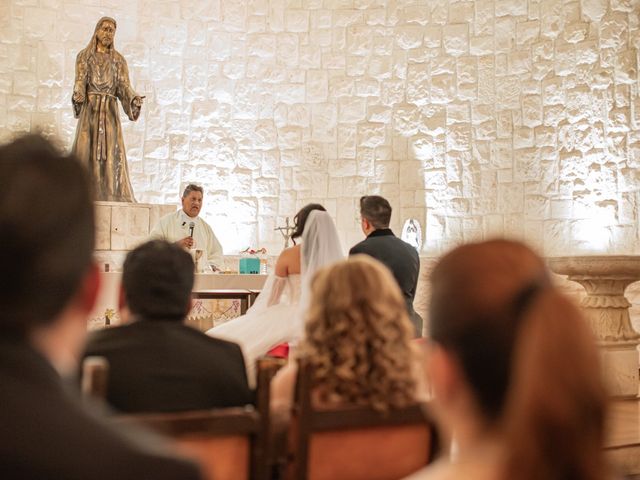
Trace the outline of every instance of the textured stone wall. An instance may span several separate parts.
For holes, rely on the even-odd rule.
[[[639,2],[635,0],[416,0],[84,0],[3,0],[0,4],[0,138],[39,127],[70,145],[75,127],[70,104],[75,54],[87,44],[97,19],[105,14],[117,18],[116,46],[128,60],[133,86],[147,97],[142,117],[136,124],[126,121],[125,132],[133,183],[139,202],[172,204],[184,182],[199,181],[206,189],[205,217],[214,225],[227,251],[265,244],[276,254],[282,243],[273,228],[310,200],[323,202],[334,216],[347,246],[360,239],[356,200],[364,193],[380,193],[395,205],[394,229],[410,216],[426,223],[425,252],[436,254],[458,242],[501,234],[527,238],[549,255],[591,250],[637,253],[640,126],[637,67],[640,38]]]

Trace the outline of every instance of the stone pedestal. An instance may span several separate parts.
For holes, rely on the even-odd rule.
[[[96,201],[95,205],[96,211],[96,248],[95,257],[100,264],[109,264],[111,270],[118,270],[121,266],[127,252],[147,240],[150,232],[162,216],[174,211],[179,207],[175,205],[160,205],[137,203],[111,202]]]
[[[580,301],[600,347],[602,363],[605,379],[611,395],[618,397],[638,397],[639,379],[638,369],[640,365],[637,347],[640,340],[640,336],[631,326],[629,314],[630,303],[623,294],[627,286],[640,279],[640,256],[577,256],[575,257],[559,257],[547,259],[551,270],[559,274],[567,275],[568,279],[579,283],[585,288],[587,295]]]

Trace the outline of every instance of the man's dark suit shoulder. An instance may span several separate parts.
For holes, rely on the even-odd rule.
[[[248,384],[242,350],[237,344],[212,337],[179,322],[143,320],[127,325],[115,327],[93,333],[86,348],[85,356],[105,356],[110,364],[110,378],[107,399],[116,409],[127,412],[176,411],[239,406],[254,402]]]
[[[152,321],[141,321],[133,323],[92,331],[89,336],[85,354],[98,354],[98,351],[103,348],[111,348],[113,343],[135,338],[138,334],[146,336],[150,334],[154,335],[163,332],[163,334],[173,336],[178,335],[183,339],[204,346],[227,350],[231,352],[241,352],[239,345],[235,343],[221,339],[209,336],[193,328],[186,326],[179,322],[167,321],[154,322]]]

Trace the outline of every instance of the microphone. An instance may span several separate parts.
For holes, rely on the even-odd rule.
[[[190,222],[189,225],[189,235],[192,239],[193,238],[193,234],[195,226],[195,224],[194,222]]]

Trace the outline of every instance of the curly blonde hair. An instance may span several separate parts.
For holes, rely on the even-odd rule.
[[[314,276],[311,286],[311,300],[306,319],[305,338],[301,344],[299,356],[305,358],[313,368],[314,376],[311,380],[314,387],[314,394],[323,403],[368,406],[380,411],[403,407],[415,401],[416,384],[412,371],[412,353],[411,348],[412,328],[401,293],[390,271],[379,262],[366,255],[355,255],[349,259],[320,270]]]

